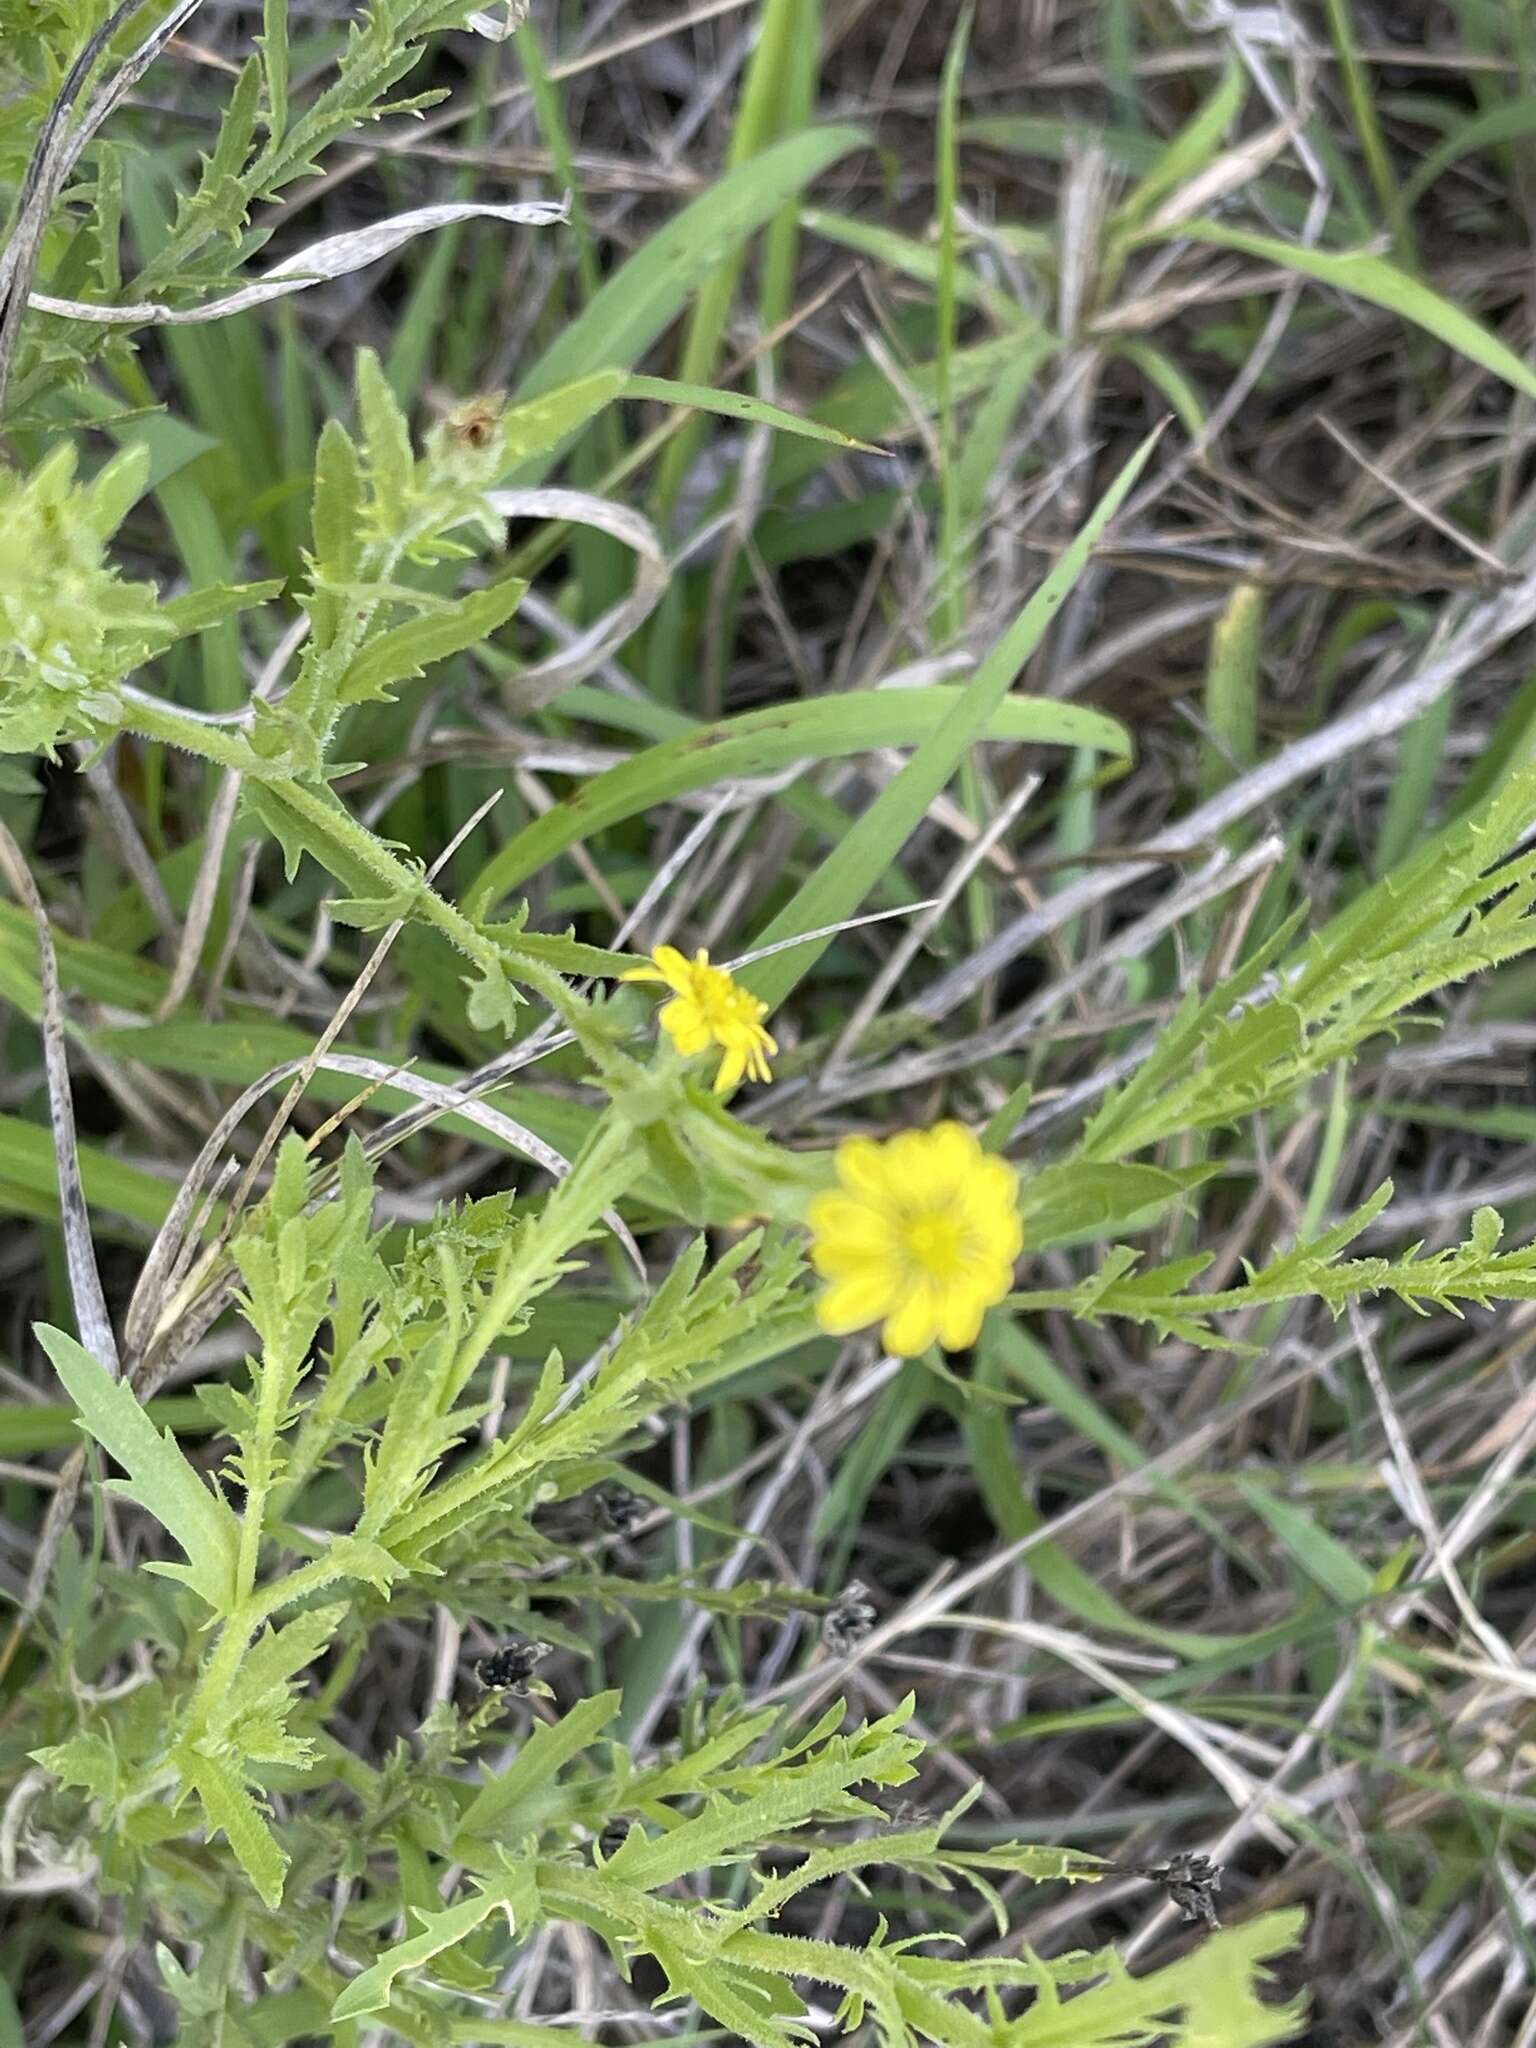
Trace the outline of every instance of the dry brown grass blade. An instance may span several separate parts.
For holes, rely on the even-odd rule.
[[[100,57],[120,28],[138,11],[143,0],[122,0],[91,38],[70,69],[42,127],[27,172],[9,241],[0,258],[0,409],[4,404],[22,320],[29,309],[31,282],[54,205],[70,173],[90,139],[161,52],[167,42],[201,4],[201,0],[178,0],[106,85],[99,89],[72,127],[65,124]]]
[[[915,1087],[1023,1046],[1053,1009],[1100,979],[1110,968],[1143,956],[1169,929],[1233,891],[1267,877],[1284,855],[1284,842],[1276,836],[1268,836],[1234,860],[1220,846],[1194,875],[1188,877],[1160,904],[1122,930],[1072,969],[1052,979],[1039,993],[980,1032],[861,1071],[825,1074],[815,1090],[817,1099],[846,1100],[871,1093]],[[1044,918],[1058,899],[1052,898],[1035,916]]]
[[[115,1374],[120,1370],[117,1347],[100,1279],[80,1172],[72,1094],[68,1075],[66,1025],[57,962],[47,913],[18,844],[6,826],[0,822],[0,869],[13,893],[31,913],[37,931],[42,999],[41,1032],[59,1193],[60,1219],[73,1307],[81,1342]]]
[[[491,218],[515,224],[535,226],[555,224],[567,218],[564,202],[525,202],[513,204],[455,203],[418,209],[325,238],[277,264],[262,277],[218,299],[195,306],[177,308],[155,301],[109,304],[68,299],[34,291],[27,298],[31,310],[83,323],[134,328],[197,325],[222,320],[365,268],[422,235],[472,219]]]
[[[45,908],[16,840],[0,822],[0,868],[14,894],[32,913],[38,936],[42,1006],[41,1028],[59,1192],[60,1218],[74,1314],[82,1343],[114,1374],[120,1371],[118,1351],[100,1280],[80,1173],[72,1096],[68,1074],[64,1010],[51,929]],[[41,1602],[64,1531],[72,1514],[86,1466],[83,1445],[67,1458],[40,1529],[20,1608],[0,1652],[0,1678],[4,1675]]]

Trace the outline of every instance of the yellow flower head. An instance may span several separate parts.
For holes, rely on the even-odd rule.
[[[1006,1297],[1023,1240],[1015,1172],[1002,1160],[984,1153],[973,1132],[947,1121],[928,1131],[903,1133],[884,1143],[854,1137],[838,1146],[836,1167],[841,1189],[814,1197],[808,1211],[814,1269],[830,1282],[817,1303],[818,1320],[827,1332],[842,1336],[883,1318],[882,1343],[893,1356],[917,1356],[936,1340],[948,1350],[962,1350],[977,1341],[985,1310]]]
[[[767,1056],[778,1053],[777,1043],[763,1026],[769,1007],[736,982],[728,970],[710,964],[706,949],[699,949],[691,962],[676,948],[663,945],[652,954],[653,966],[626,971],[622,980],[663,984],[673,990],[673,999],[662,1007],[658,1019],[680,1053],[688,1058],[716,1044],[723,1053],[713,1084],[715,1093],[725,1093],[745,1076],[764,1083],[771,1079]]]

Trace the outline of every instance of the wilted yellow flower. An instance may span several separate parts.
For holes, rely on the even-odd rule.
[[[678,949],[663,944],[652,953],[653,966],[626,971],[621,978],[626,981],[665,984],[674,994],[659,1012],[659,1020],[680,1053],[689,1058],[716,1044],[723,1053],[713,1084],[715,1093],[725,1093],[745,1076],[764,1083],[771,1079],[767,1056],[777,1053],[777,1043],[763,1026],[769,1007],[736,982],[728,970],[710,964],[707,950],[700,948],[691,962]]]
[[[1017,1202],[1017,1175],[1002,1159],[984,1153],[973,1132],[948,1121],[926,1132],[905,1132],[884,1143],[864,1138],[846,1139],[837,1150],[836,1167],[841,1189],[814,1197],[808,1209],[813,1267],[830,1282],[817,1303],[818,1320],[829,1333],[843,1336],[883,1318],[882,1340],[889,1354],[917,1356],[936,1340],[948,1350],[962,1350],[977,1341],[985,1310],[1006,1297],[1024,1237]]]

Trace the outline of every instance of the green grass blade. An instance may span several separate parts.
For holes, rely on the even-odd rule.
[[[1413,324],[1527,396],[1536,398],[1536,372],[1500,339],[1456,305],[1387,260],[1367,252],[1337,252],[1311,248],[1211,221],[1187,222],[1148,239],[1190,239],[1232,249],[1294,271],[1378,307]]]
[[[936,288],[939,283],[941,256],[931,245],[881,224],[809,206],[801,210],[801,225],[823,239],[870,258],[903,275]],[[953,280],[958,304],[984,311],[1002,326],[1027,326],[1031,317],[1010,296],[958,265]]]
[[[966,692],[952,686],[846,693],[773,707],[696,729],[687,736],[663,743],[606,772],[526,827],[488,862],[463,899],[469,916],[487,918],[504,896],[567,848],[610,826],[684,794],[741,776],[771,773],[794,762],[833,759],[877,748],[930,745],[961,709]],[[1128,734],[1113,721],[1087,707],[998,693],[975,736],[1088,746],[1125,758],[1131,749]]]
[[[175,1194],[174,1186],[82,1140],[78,1146],[82,1183],[89,1207],[108,1211],[154,1230],[164,1222]],[[58,1194],[57,1166],[50,1131],[12,1115],[0,1115],[0,1181],[37,1199],[45,1214],[57,1214]]]
[[[1114,345],[1114,354],[1134,365],[1165,401],[1192,440],[1204,434],[1207,418],[1206,407],[1194,382],[1172,356],[1150,344],[1137,340],[1123,340]]]
[[[1373,1575],[1300,1504],[1283,1499],[1256,1476],[1240,1472],[1233,1476],[1241,1494],[1303,1574],[1343,1607],[1357,1607],[1370,1598],[1373,1588]]]
[[[1326,0],[1329,29],[1339,58],[1341,73],[1362,155],[1383,216],[1390,227],[1395,248],[1404,263],[1414,263],[1414,249],[1407,206],[1394,171],[1371,92],[1370,79],[1359,55],[1348,0]]]
[[[1450,167],[1467,155],[1519,141],[1536,133],[1536,95],[1528,95],[1491,107],[1458,123],[1423,159],[1402,187],[1402,206],[1410,212]]]
[[[1205,717],[1208,735],[1202,746],[1200,788],[1204,802],[1255,760],[1258,740],[1259,652],[1266,598],[1261,585],[1239,584],[1213,627],[1205,684]]]
[[[575,162],[572,142],[558,85],[552,80],[535,23],[526,19],[517,32],[515,42],[529,84],[537,123],[551,154],[557,186],[568,194],[569,222],[575,247],[577,277],[583,304],[589,303],[601,288],[601,274],[592,231]]]
[[[1015,622],[963,690],[948,715],[847,834],[834,859],[823,863],[755,942],[770,945],[848,918],[858,909],[1001,706],[1022,665],[1035,650],[1090,557],[1092,550],[1148,461],[1156,440],[1156,433],[1143,442]],[[745,974],[757,994],[774,1007],[783,1001],[830,943],[823,937],[757,963]]]
[[[784,139],[726,175],[661,229],[602,287],[589,304],[532,365],[518,387],[517,397],[527,399],[587,373],[607,368],[629,368],[691,300],[695,292],[733,250],[836,161],[868,142],[864,131],[851,125],[811,129]],[[527,483],[547,471],[552,456],[521,468],[517,480]]]
[[[1378,831],[1374,853],[1374,869],[1377,876],[1387,873],[1408,855],[1422,834],[1432,806],[1436,784],[1444,768],[1446,743],[1456,711],[1458,692],[1454,688],[1445,692],[1401,734],[1397,769]]]
[[[883,451],[836,428],[791,412],[751,395],[647,375],[634,375],[626,380],[621,394],[628,398],[654,400],[681,408],[708,412],[847,449],[877,454]]]
[[[971,25],[969,7],[962,13],[949,46],[941,82],[937,146],[938,266],[937,270],[936,343],[940,509],[937,601],[931,622],[939,645],[946,645],[958,636],[964,621],[962,526],[952,365],[957,344],[959,263],[957,225],[959,153],[959,100]]]
[[[801,8],[799,0],[765,0],[755,46],[745,74],[728,152],[728,174],[751,165],[783,131],[784,114]],[[694,300],[680,354],[680,376],[684,382],[706,382],[715,369],[742,267],[744,238],[737,238],[703,278]],[[652,501],[653,515],[664,518],[674,503],[697,448],[697,433],[689,430],[672,440],[661,462]]]
[[[1107,1630],[1156,1644],[1181,1656],[1199,1658],[1239,1646],[1246,1638],[1164,1629],[1141,1619],[1105,1589],[1057,1543],[1036,1543],[1028,1553],[1028,1570],[1051,1600],[1096,1630]],[[960,1419],[978,1488],[1000,1538],[1008,1544],[1034,1534],[1046,1518],[1026,1494],[1018,1470],[1012,1436],[989,1403],[966,1402]],[[976,1367],[978,1384],[1003,1394],[1009,1389],[1009,1364],[1025,1370],[1034,1344],[1015,1324],[996,1316],[985,1327]]]
[[[1246,75],[1241,65],[1229,58],[1215,91],[1160,151],[1116,213],[1117,227],[1134,227],[1151,215],[1159,203],[1204,168],[1216,155],[1241,112],[1247,91]]]

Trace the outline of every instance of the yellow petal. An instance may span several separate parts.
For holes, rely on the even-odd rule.
[[[895,1238],[889,1219],[869,1205],[840,1192],[828,1192],[814,1197],[807,1209],[807,1220],[813,1234],[812,1257],[818,1271],[833,1271],[853,1260],[886,1254],[895,1250]]]
[[[682,1055],[690,1057],[705,1050],[711,1042],[710,1031],[697,1006],[689,999],[678,996],[663,1006],[658,1019]]]
[[[1023,1228],[1018,1209],[1017,1177],[1003,1161],[981,1160],[954,1201],[968,1233],[990,1256],[1014,1260],[1023,1246]]]
[[[927,1349],[938,1335],[938,1313],[932,1290],[925,1279],[911,1283],[901,1300],[896,1303],[883,1325],[882,1340],[888,1353],[901,1357],[914,1357]]]
[[[890,1139],[884,1148],[884,1165],[888,1185],[896,1194],[910,1198],[916,1195],[926,1201],[932,1191],[936,1163],[931,1132],[905,1131]]]
[[[1006,1266],[1010,1271],[1023,1248],[1023,1227],[1016,1213],[994,1217],[975,1230],[974,1237],[979,1251],[989,1260]]]
[[[974,1133],[954,1121],[945,1121],[926,1134],[926,1148],[922,1169],[925,1189],[936,1200],[962,1197],[976,1175],[985,1170],[985,1162]]]
[[[940,1307],[938,1318],[938,1339],[945,1350],[956,1351],[968,1349],[975,1344],[980,1333],[984,1311],[982,1300],[968,1290],[956,1290],[949,1294]]]
[[[732,1046],[725,1050],[713,1083],[713,1092],[723,1094],[740,1082],[746,1070],[748,1058],[747,1053],[738,1046]]]
[[[630,983],[665,984],[667,979],[655,966],[644,966],[623,971],[617,978],[622,982]]]
[[[831,1335],[846,1335],[874,1323],[890,1308],[893,1298],[891,1273],[878,1264],[872,1262],[836,1282],[821,1294],[816,1305],[817,1318],[821,1327]]]
[[[889,1150],[869,1138],[849,1138],[839,1144],[836,1154],[836,1168],[839,1178],[850,1192],[880,1206],[892,1206],[894,1189],[885,1153]]]
[[[983,1210],[1004,1210],[1016,1207],[1018,1183],[1015,1171],[1004,1161],[995,1157],[976,1159],[968,1170],[965,1182],[965,1195],[968,1202]]]
[[[763,1083],[771,1080],[771,1071],[761,1045],[755,1036],[742,1044],[741,1053],[745,1073],[756,1082]]]
[[[663,945],[656,948],[652,956],[662,978],[681,996],[691,995],[693,987],[692,972],[690,964],[679,950],[669,945]]]

